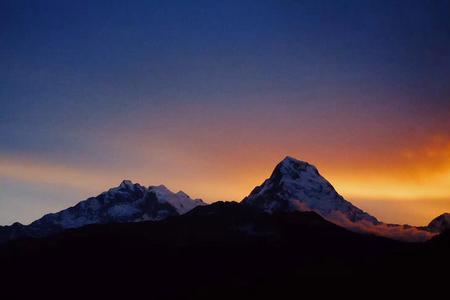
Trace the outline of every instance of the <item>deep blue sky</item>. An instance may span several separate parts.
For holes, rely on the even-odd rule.
[[[29,221],[43,212],[62,208],[106,187],[123,177],[132,177],[146,184],[165,183],[189,192],[194,180],[205,181],[201,174],[214,179],[211,185],[226,181],[229,186],[233,179],[209,174],[213,168],[220,174],[242,172],[239,162],[224,171],[216,165],[221,161],[246,161],[245,168],[267,161],[267,167],[287,153],[312,160],[326,169],[339,170],[353,161],[352,167],[364,169],[372,167],[368,160],[385,160],[387,154],[434,143],[435,136],[445,147],[450,130],[450,1],[123,1],[0,1],[0,164],[5,171],[0,174],[0,225],[17,219]],[[268,174],[255,175],[249,171],[245,186],[228,187],[233,193],[218,184],[216,192],[199,192],[204,186],[192,187],[192,192],[213,200],[236,197]],[[112,176],[108,180],[87,184],[60,171],[59,167],[76,170],[77,174],[92,174],[92,170]],[[27,175],[28,167],[44,170],[41,176]]]

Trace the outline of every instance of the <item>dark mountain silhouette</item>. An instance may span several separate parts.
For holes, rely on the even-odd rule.
[[[2,272],[8,279],[19,278],[21,284],[31,282],[38,285],[49,283],[53,286],[70,286],[75,282],[81,282],[76,288],[100,290],[110,294],[116,286],[136,289],[153,299],[162,299],[210,297],[217,298],[238,292],[237,299],[252,299],[301,289],[305,292],[324,284],[345,285],[374,281],[381,282],[400,281],[413,278],[427,279],[424,274],[441,275],[435,271],[438,263],[439,270],[444,270],[450,266],[448,255],[450,240],[446,234],[425,243],[405,243],[374,236],[354,233],[329,222],[314,212],[294,212],[267,214],[241,204],[220,202],[207,206],[201,206],[182,216],[176,216],[160,221],[92,225],[70,230],[45,238],[16,240],[0,247],[0,261]]]

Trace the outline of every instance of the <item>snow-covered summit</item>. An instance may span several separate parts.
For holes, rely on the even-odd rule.
[[[29,225],[15,224],[11,226],[0,227],[0,242],[19,237],[30,236],[37,237],[44,236],[61,231],[65,229],[76,228],[91,224],[102,224],[120,222],[134,222],[151,220],[156,221],[165,219],[172,216],[181,215],[200,205],[206,205],[201,199],[191,199],[186,193],[182,192],[175,193],[171,191],[163,185],[146,187],[128,180],[124,180],[119,185],[104,192],[99,195],[80,202],[74,206],[56,213],[50,213],[35,221]]]
[[[191,199],[187,194],[182,191],[179,191],[176,193],[171,192],[168,188],[163,185],[149,187],[149,191],[150,191],[156,194],[158,199],[161,203],[168,203],[176,209],[179,214],[184,214],[191,210],[197,206],[206,204],[200,199]]]
[[[306,162],[287,156],[275,168],[269,179],[265,180],[263,184],[255,188],[243,201],[243,203],[254,206],[270,213],[280,211],[314,211],[326,218],[331,220],[344,219],[353,222],[364,220],[373,224],[379,224],[379,220],[356,207],[339,195],[333,187],[326,179],[321,176],[316,167]]]
[[[316,167],[306,162],[287,156],[275,168],[271,176],[249,194],[242,202],[263,211],[270,213],[292,211],[314,211],[329,221],[353,231],[385,236],[390,238],[409,241],[422,241],[430,238],[435,234],[427,230],[407,225],[386,224],[379,221],[373,216],[362,210],[343,198],[325,178],[321,176]]]

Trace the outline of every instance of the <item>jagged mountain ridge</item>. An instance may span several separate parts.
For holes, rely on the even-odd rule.
[[[13,225],[0,227],[0,243],[13,239],[24,237],[44,237],[67,229],[76,228],[91,224],[99,224],[133,222],[146,221],[157,221],[165,219],[169,217],[183,214],[200,205],[206,205],[201,199],[192,199],[185,193],[181,191],[174,193],[168,189],[163,185],[145,187],[137,183],[133,183],[128,180],[124,180],[118,187],[112,188],[95,197],[92,197],[80,202],[74,206],[56,213],[50,213],[35,221],[28,225],[24,225],[19,223],[14,223]]]

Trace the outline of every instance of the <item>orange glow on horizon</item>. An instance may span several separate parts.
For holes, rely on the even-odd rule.
[[[56,162],[44,161],[19,157],[0,155],[0,176],[19,180],[47,185],[53,184],[70,186],[86,191],[86,198],[116,185],[122,180],[126,178],[145,185],[153,185],[164,184],[174,191],[182,190],[194,197],[202,198],[206,201],[229,200],[240,201],[256,186],[261,184],[271,173],[277,162],[284,156],[269,148],[259,152],[251,148],[246,152],[222,152],[215,155],[198,157],[192,156],[188,153],[177,150],[160,157],[159,165],[139,156],[139,165],[121,166],[117,165],[108,169],[91,166],[61,164]],[[395,221],[417,225],[423,225],[430,221],[431,213],[439,212],[435,203],[445,203],[440,205],[441,212],[450,211],[450,142],[441,136],[436,136],[422,148],[391,151],[376,160],[362,161],[356,156],[352,163],[343,164],[338,158],[321,160],[310,155],[312,159],[304,159],[316,165],[321,173],[344,197],[372,213],[381,220],[387,219],[391,222]],[[409,216],[405,221],[403,214]]]

